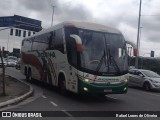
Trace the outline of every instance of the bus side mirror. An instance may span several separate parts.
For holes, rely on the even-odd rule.
[[[138,53],[137,48],[136,44],[134,44],[134,43],[130,41],[127,41],[125,42],[133,47],[133,56],[137,56],[137,51]]]
[[[83,50],[82,42],[81,38],[77,35],[75,34],[71,34],[70,36],[72,39],[73,37],[76,42],[76,47],[78,52],[82,52]]]
[[[137,49],[135,48],[133,48],[133,55],[136,56],[137,56]]]

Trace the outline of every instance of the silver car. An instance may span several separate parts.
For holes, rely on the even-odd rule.
[[[17,57],[12,56],[8,56],[7,59],[7,66],[11,67],[15,67],[17,62]]]
[[[160,75],[158,75],[158,74],[154,72],[149,70],[139,69],[133,69],[129,70],[129,86],[136,86],[141,87],[148,91],[151,90],[160,90]]]

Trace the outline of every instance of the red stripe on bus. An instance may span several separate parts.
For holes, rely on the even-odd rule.
[[[41,63],[37,57],[35,55],[31,54],[25,54],[24,52],[20,53],[22,54],[22,60],[25,64],[29,64],[35,67],[38,71],[41,77],[41,81],[42,80],[44,72],[43,73],[43,68]]]
[[[54,77],[55,83],[56,85],[57,80],[56,73],[54,67],[54,66],[51,59],[50,60],[50,56],[49,58],[44,50],[43,52],[44,54],[48,60],[49,64],[51,65],[51,69]]]

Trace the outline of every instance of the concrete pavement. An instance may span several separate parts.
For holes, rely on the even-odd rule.
[[[2,81],[2,77],[0,74],[0,108],[14,104],[18,103],[22,101],[33,94],[33,88],[29,85],[23,82],[12,77],[7,75],[5,76],[6,88],[6,94],[4,97],[3,92]]]

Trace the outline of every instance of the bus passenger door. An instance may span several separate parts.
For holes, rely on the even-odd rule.
[[[68,75],[69,79],[68,80],[69,90],[76,93],[78,92],[78,87],[77,89],[78,82],[77,75],[77,71],[73,66],[69,66],[69,77]]]

